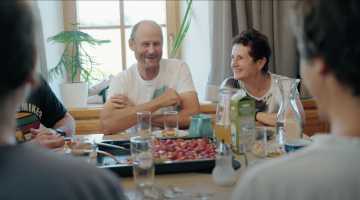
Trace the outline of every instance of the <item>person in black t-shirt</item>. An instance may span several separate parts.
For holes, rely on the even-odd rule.
[[[30,141],[46,147],[53,148],[63,147],[64,143],[64,136],[70,137],[74,134],[75,128],[75,123],[73,118],[68,114],[66,109],[57,98],[44,78],[38,73],[39,86],[30,96],[27,101],[23,102],[19,108],[17,115],[16,127],[15,135],[19,143]],[[46,128],[40,128],[40,124],[43,124]]]

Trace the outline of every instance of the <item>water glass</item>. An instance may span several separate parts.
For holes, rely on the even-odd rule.
[[[265,155],[265,150],[267,146],[267,141],[266,128],[264,127],[257,127],[253,128],[243,128],[243,143],[244,153],[247,160],[246,165],[248,169],[250,165],[252,162],[253,164],[258,162],[257,159],[262,159]]]
[[[89,163],[91,162],[91,158],[95,158],[96,156],[94,140],[94,138],[90,138],[82,136],[74,136],[76,137],[72,138],[71,153],[71,157],[73,157],[77,159],[85,161],[85,162]]]
[[[176,111],[168,111],[164,112],[164,124],[165,136],[168,137],[178,137],[178,112]]]
[[[150,136],[151,134],[151,112],[149,111],[140,111],[142,112],[137,112],[137,121],[138,133],[141,135],[145,135]]]
[[[155,136],[138,136],[130,138],[130,149],[132,158],[133,166],[133,173],[135,185],[136,189],[140,191],[148,190],[152,189],[154,183],[155,169],[155,160],[154,156],[155,148]]]

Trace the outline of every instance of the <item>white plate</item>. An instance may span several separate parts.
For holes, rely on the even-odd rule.
[[[178,137],[188,137],[189,135],[190,134],[186,131],[182,130],[178,130]],[[162,130],[157,130],[159,131],[153,131],[152,134],[154,136],[157,138],[165,138],[161,136]]]

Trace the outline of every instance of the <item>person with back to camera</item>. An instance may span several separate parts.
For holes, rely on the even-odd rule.
[[[18,109],[22,103],[36,87],[38,77],[34,71],[36,60],[35,35],[35,21],[29,5],[26,1],[0,1],[0,25],[4,30],[0,30],[0,42],[2,46],[0,56],[1,63],[0,67],[1,71],[0,86],[0,106],[2,112],[0,118],[0,199],[5,200],[36,200],[40,199],[63,200],[96,200],[100,199],[113,200],[125,200],[119,181],[115,174],[99,169],[84,162],[74,160],[50,153],[36,145],[18,145],[14,135],[15,119]]]
[[[330,124],[331,128],[330,137],[320,137],[311,144],[293,153],[255,167],[242,175],[232,195],[232,200],[252,200],[256,199],[269,200],[351,200],[360,199],[360,156],[360,125],[359,120],[360,106],[360,86],[359,82],[360,72],[359,60],[360,56],[360,43],[359,38],[360,30],[357,26],[360,22],[360,1],[327,1],[299,0],[289,12],[291,25],[297,40],[297,45],[300,55],[300,67],[301,77],[309,91],[315,98],[319,116],[322,121]]]

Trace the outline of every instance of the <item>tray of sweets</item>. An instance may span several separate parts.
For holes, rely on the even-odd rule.
[[[179,173],[184,172],[208,172],[215,167],[215,151],[219,144],[219,141],[214,137],[185,137],[183,138],[172,138],[156,139],[155,144],[155,174]],[[97,154],[97,167],[110,169],[121,176],[132,176],[132,164],[123,164],[119,164],[110,157],[102,154]],[[131,163],[130,140],[113,140],[101,141],[105,143],[124,147],[126,149],[121,149],[98,145],[99,150],[107,152],[113,155],[119,160],[129,160]]]

